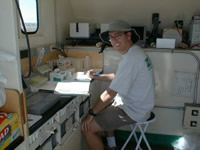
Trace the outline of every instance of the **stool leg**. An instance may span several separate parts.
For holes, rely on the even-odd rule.
[[[136,134],[136,132],[133,133],[135,138],[136,144],[137,146],[138,142],[138,138]],[[142,149],[139,144],[139,150],[143,150]],[[137,129],[137,127],[139,126],[135,125]]]
[[[144,127],[144,132],[142,132],[142,135],[145,142],[149,150],[151,150],[151,148],[149,144],[147,139],[146,138],[145,133],[147,128],[149,124],[146,124],[145,129]]]
[[[129,141],[135,132],[136,128],[136,126],[134,126],[134,127],[130,134],[128,138],[121,149],[122,150],[124,150]]]
[[[138,126],[139,129],[141,133],[138,144],[137,145],[136,150],[138,149],[142,140],[142,138],[143,138],[149,150],[151,150],[151,148],[148,142],[144,133],[145,133],[147,128],[149,124],[145,124],[144,128],[143,128],[140,126]]]

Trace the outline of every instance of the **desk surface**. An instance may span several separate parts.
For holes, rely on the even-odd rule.
[[[89,90],[90,84],[92,81],[93,80],[89,78],[84,74],[83,73],[85,72],[78,72],[76,76],[73,80],[68,80],[60,82],[48,81],[47,80],[46,84],[39,87],[31,87],[31,91],[36,91],[40,90],[47,91],[51,91],[56,94],[67,95],[87,95],[89,94]],[[102,69],[94,69],[95,72],[99,74],[102,73]],[[80,74],[81,73],[83,74]]]

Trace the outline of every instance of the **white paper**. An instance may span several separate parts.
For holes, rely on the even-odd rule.
[[[184,72],[180,72],[176,71],[175,74],[175,80],[174,95],[179,96],[187,97],[191,97],[191,99],[194,95],[195,79],[195,73]]]
[[[43,117],[40,115],[28,114],[28,123],[30,128],[32,125],[33,125]]]
[[[90,82],[58,82],[54,92],[56,94],[64,94],[68,95],[69,94],[77,94],[75,95],[80,94],[86,95],[90,92],[89,91]]]
[[[91,81],[91,77],[90,79],[84,72],[79,72],[75,73],[75,80],[82,81]]]

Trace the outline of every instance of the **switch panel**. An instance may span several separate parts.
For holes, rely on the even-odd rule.
[[[183,127],[185,128],[196,129],[200,129],[200,105],[198,104],[185,104],[185,110],[183,120]]]

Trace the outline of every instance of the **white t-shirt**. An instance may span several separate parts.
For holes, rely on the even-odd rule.
[[[119,107],[126,112],[129,117],[138,122],[141,121],[147,120],[154,105],[154,81],[152,65],[151,61],[141,48],[135,45],[129,49],[127,53],[123,55],[120,61],[115,77],[112,81],[109,88],[110,88],[117,92],[118,93],[116,96],[114,101],[112,105],[118,106]]]

